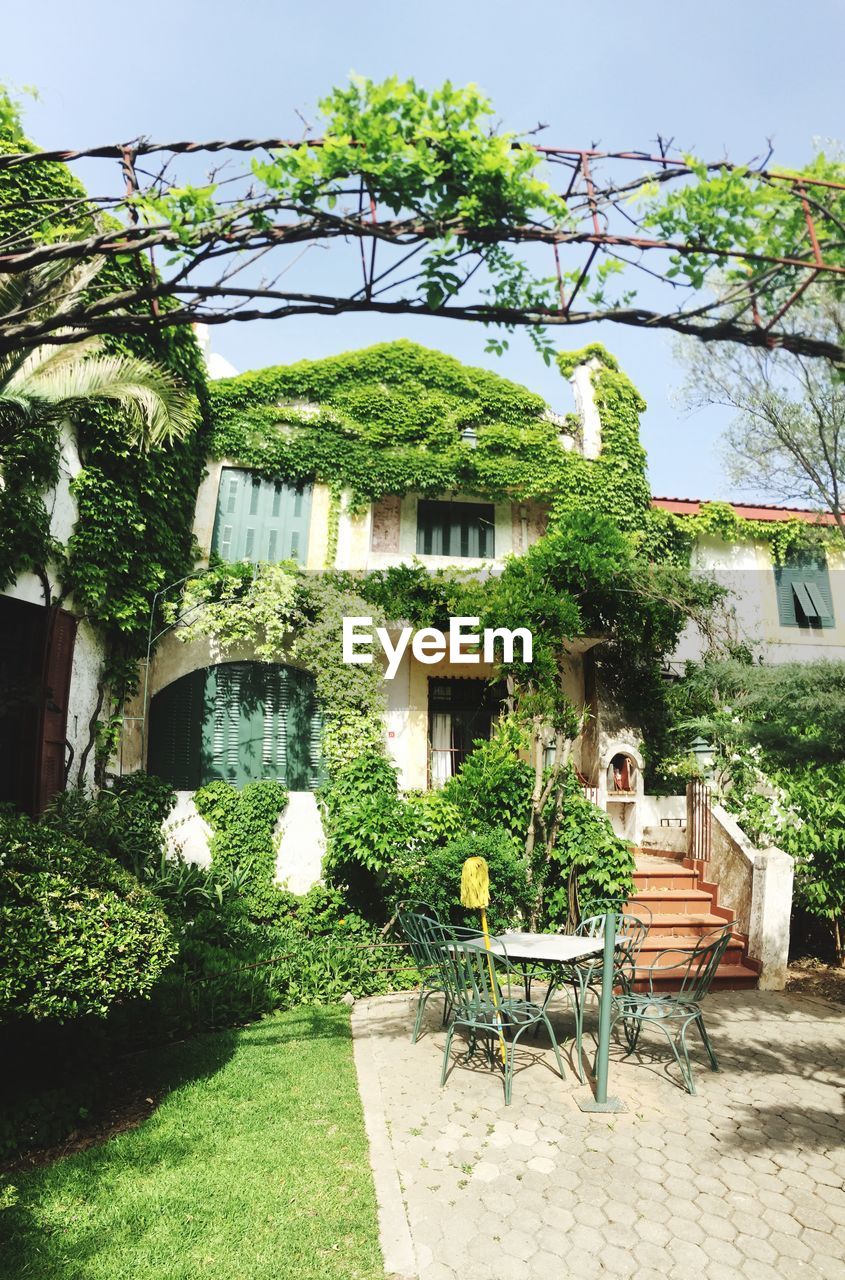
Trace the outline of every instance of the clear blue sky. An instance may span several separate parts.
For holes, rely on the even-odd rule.
[[[1,78],[13,86],[35,85],[42,96],[26,110],[27,129],[42,146],[81,146],[145,136],[160,139],[296,135],[302,130],[294,108],[313,120],[317,98],[353,70],[379,79],[393,72],[432,86],[446,79],[478,82],[493,99],[505,127],[521,129],[546,121],[548,142],[615,149],[649,148],[658,132],[706,158],[746,159],[759,153],[771,136],[781,163],[800,164],[811,157],[814,138],[844,138],[842,56],[845,19],[843,0],[708,0],[707,4],[663,3],[633,6],[625,0],[540,5],[432,0],[418,5],[372,0],[362,4],[266,0],[148,0],[141,6],[102,0],[41,0],[35,5],[6,6]],[[558,410],[570,409],[568,386],[543,365],[524,335],[516,335],[505,358],[484,355],[485,330],[451,321],[376,317],[306,318],[214,329],[213,344],[241,370],[324,355],[401,336],[442,349],[469,363],[486,365],[537,390]],[[615,352],[650,404],[643,426],[654,492],[665,495],[730,497],[717,444],[723,420],[715,411],[685,417],[671,401],[681,377],[669,338],[605,326],[561,334],[561,346],[577,347],[598,337]]]

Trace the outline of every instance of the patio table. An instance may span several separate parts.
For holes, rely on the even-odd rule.
[[[607,1073],[610,1033],[610,1009],[613,983],[612,968],[612,953],[618,942],[615,933],[615,917],[608,916],[609,930],[604,937],[592,938],[569,934],[544,934],[515,931],[508,931],[490,937],[490,950],[504,952],[508,958],[524,968],[527,984],[530,990],[530,969],[535,966],[552,968],[553,976],[544,1001],[544,1007],[549,1001],[556,987],[554,971],[582,960],[603,956],[602,988],[600,999],[599,1028],[596,1060],[597,1086],[595,1101],[578,1103],[582,1110],[611,1111],[623,1110],[624,1106],[615,1099],[607,1099]],[[483,934],[467,940],[478,946],[485,946]]]

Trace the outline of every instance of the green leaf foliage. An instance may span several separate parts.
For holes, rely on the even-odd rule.
[[[168,922],[156,898],[106,853],[95,851],[59,831],[36,824],[21,815],[3,814],[0,822],[0,1018],[25,1017],[63,1021],[89,1014],[103,1017],[114,1005],[131,997],[148,995],[176,952]]]
[[[479,913],[462,907],[460,901],[461,874],[464,862],[470,857],[484,857],[488,863],[490,886],[489,925],[495,931],[518,927],[527,920],[532,907],[533,897],[527,866],[519,845],[503,827],[492,827],[464,835],[443,846],[429,849],[416,877],[408,887],[408,896],[425,902],[434,908],[442,919],[456,924],[481,927]]]

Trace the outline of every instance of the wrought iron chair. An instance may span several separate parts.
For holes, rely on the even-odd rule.
[[[647,919],[628,913],[618,914],[616,930],[617,944],[614,957],[614,989],[618,986],[624,991],[629,989],[635,975],[638,955],[651,926],[652,914],[649,908],[638,905],[638,909]],[[584,1008],[588,994],[600,995],[603,962],[601,956],[576,962],[567,968],[566,979],[572,987],[575,1019],[575,1044],[578,1074],[581,1084],[585,1082],[582,1047]],[[603,939],[606,916],[602,914],[588,917],[582,920],[575,930],[577,936]]]
[[[492,952],[475,943],[454,939],[448,927],[441,926],[439,956],[442,979],[454,1014],[447,1030],[441,1076],[441,1088],[448,1077],[452,1039],[456,1028],[465,1028],[469,1039],[468,1058],[473,1058],[479,1039],[484,1041],[489,1063],[496,1065],[496,1044],[501,1036],[505,1042],[504,1083],[505,1103],[509,1106],[511,1099],[515,1052],[518,1041],[529,1030],[545,1025],[554,1051],[560,1076],[564,1079],[562,1061],[553,1029],[544,1008],[527,1000],[513,998],[513,985],[521,985],[521,977],[511,964],[501,944]]]
[[[654,963],[647,968],[648,990],[639,994],[625,987],[620,994],[614,996],[612,1025],[622,1022],[628,1047],[626,1057],[635,1051],[644,1025],[655,1025],[665,1034],[680,1070],[685,1089],[692,1095],[696,1093],[686,1041],[687,1029],[695,1024],[708,1055],[712,1071],[719,1071],[719,1066],[704,1024],[701,1005],[709,990],[721,959],[730,940],[732,926],[728,923],[702,936],[688,958],[680,962],[660,963],[660,957],[677,953],[677,949],[668,948],[656,954]],[[670,976],[679,982],[679,990],[671,993],[655,989],[655,982]]]
[[[444,1000],[442,1026],[448,1019],[451,1008],[449,994],[445,988],[441,970],[439,948],[442,943],[444,929],[448,929],[449,935],[455,939],[477,938],[477,931],[442,924],[435,909],[423,902],[402,902],[397,909],[397,922],[408,944],[409,949],[421,976],[421,985],[411,1043],[417,1042],[427,1001],[433,995],[442,995]]]
[[[442,994],[444,998],[443,1024],[448,1016],[448,1000],[442,984],[438,960],[431,952],[431,940],[433,936],[439,943],[439,932],[433,935],[428,925],[432,925],[439,929],[440,923],[436,911],[424,902],[404,902],[398,905],[396,914],[399,927],[404,936],[421,977],[421,984],[412,1039],[412,1043],[416,1043],[428,998],[434,994]]]

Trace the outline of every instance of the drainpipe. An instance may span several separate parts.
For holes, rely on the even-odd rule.
[[[527,509],[523,504],[519,508],[519,514],[521,533],[521,549],[524,554],[528,549],[528,516]]]

